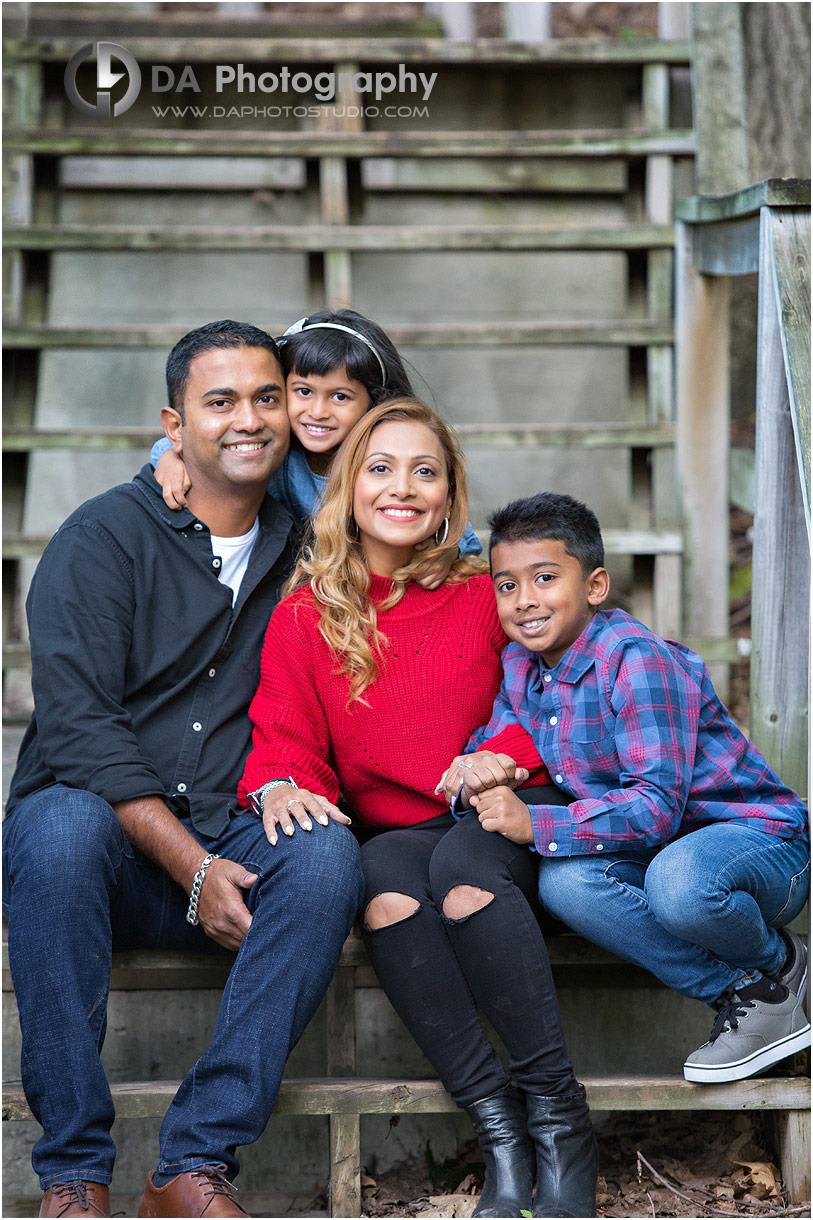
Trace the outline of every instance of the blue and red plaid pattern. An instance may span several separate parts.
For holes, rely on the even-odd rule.
[[[662,640],[624,611],[599,611],[553,669],[547,669],[540,656],[512,641],[502,653],[504,677],[489,723],[472,735],[465,750],[472,752],[509,725],[518,723],[529,732],[555,784],[574,798],[569,807],[530,805],[537,851],[548,857],[620,850],[625,844],[657,845],[709,823],[748,820],[749,826],[784,838],[806,833],[806,810],[800,798],[786,786],[732,720],[714,690],[704,662],[696,653],[676,642]]]

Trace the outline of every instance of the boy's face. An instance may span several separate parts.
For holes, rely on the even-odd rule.
[[[610,577],[604,568],[597,568],[585,578],[578,560],[568,554],[560,540],[527,539],[522,541],[500,543],[493,548],[491,555],[491,571],[500,621],[507,636],[532,651],[540,653],[548,667],[554,667],[589,623],[595,610],[608,597]]]

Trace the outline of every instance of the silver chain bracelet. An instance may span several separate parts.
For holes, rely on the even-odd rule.
[[[214,860],[220,857],[216,854],[207,854],[193,880],[190,896],[189,906],[186,917],[187,922],[192,925],[198,925],[198,904],[207,868]]]

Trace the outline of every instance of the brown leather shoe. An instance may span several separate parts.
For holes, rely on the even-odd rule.
[[[137,1213],[139,1217],[244,1217],[250,1215],[236,1199],[236,1190],[225,1176],[226,1165],[222,1164],[203,1165],[197,1169],[180,1174],[162,1187],[154,1186],[151,1173]]]
[[[86,1220],[93,1220],[94,1216],[111,1217],[108,1186],[90,1180],[75,1180],[62,1183],[56,1183],[44,1192],[39,1217],[63,1217],[84,1216]]]

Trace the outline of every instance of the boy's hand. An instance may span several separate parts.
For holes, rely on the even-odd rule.
[[[529,807],[517,797],[511,789],[505,786],[499,786],[471,796],[471,806],[477,810],[479,822],[486,831],[499,833],[519,845],[534,844],[533,827]]]
[[[528,780],[529,772],[524,768],[520,767],[507,755],[484,750],[470,754],[457,756],[444,773],[435,790],[437,794],[442,792],[450,807],[455,800],[462,784],[461,802],[464,808],[470,806],[472,795],[503,785],[513,789]]]
[[[185,464],[180,456],[173,450],[167,450],[159,459],[155,468],[155,476],[162,488],[164,501],[170,509],[177,510],[186,506],[186,493],[192,485]]]
[[[446,580],[452,566],[459,556],[457,545],[445,550],[428,566],[424,572],[414,577],[416,583],[421,587],[428,590],[438,589]],[[429,547],[435,541],[431,538],[413,548],[419,552]]]

